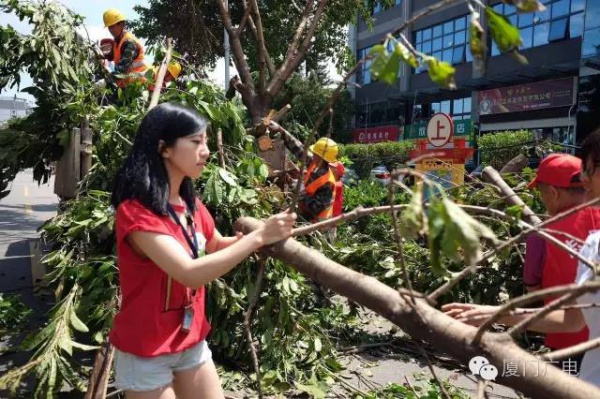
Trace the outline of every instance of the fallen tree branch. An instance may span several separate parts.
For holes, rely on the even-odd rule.
[[[155,85],[152,95],[150,103],[147,110],[148,111],[155,107],[158,103],[164,80],[167,70],[169,64],[171,59],[171,55],[173,47],[172,39],[168,38],[167,41],[167,49],[165,57],[161,63],[154,85]]]
[[[548,288],[536,291],[514,299],[503,305],[500,308],[495,314],[484,322],[479,328],[476,338],[481,337],[485,331],[504,316],[509,314],[513,310],[517,308],[540,300],[550,296],[554,296],[564,294],[573,294],[577,293],[582,294],[596,291],[600,289],[600,281],[591,281],[581,285],[572,284]]]
[[[536,231],[539,235],[565,250],[588,266],[595,270],[597,269],[591,261],[583,257],[576,251],[567,246],[551,235],[544,232],[542,228],[547,225],[565,217],[584,208],[600,202],[600,197],[556,215],[537,225],[533,226],[521,221],[518,222],[524,229],[514,237],[506,241],[500,245],[493,251],[489,251],[480,259],[479,263],[493,256],[496,252],[508,247],[519,241],[528,234]],[[459,282],[477,269],[477,265],[464,269],[456,275],[452,279],[429,295],[429,298],[434,301],[442,295],[446,293]],[[467,211],[471,210],[483,212],[489,215],[515,220],[515,218],[495,209],[462,205],[460,206]]]
[[[258,261],[259,268],[255,284],[254,293],[251,299],[247,310],[245,313],[243,323],[246,337],[251,354],[253,365],[256,372],[258,396],[261,399],[263,398],[262,385],[262,381],[258,357],[251,330],[251,319],[262,289],[262,284],[265,272],[266,258],[260,257]]]
[[[518,347],[508,335],[485,332],[479,342],[474,341],[477,329],[459,322],[428,305],[426,301],[418,299],[411,305],[398,292],[375,279],[349,269],[329,259],[318,251],[306,247],[291,238],[273,245],[269,249],[269,255],[285,262],[316,282],[372,310],[393,322],[414,338],[425,340],[438,349],[448,353],[466,365],[473,356],[485,356],[491,364],[502,370],[505,361],[509,359],[522,361],[517,364],[518,376],[498,376],[497,380],[501,383],[516,389],[533,398],[574,399],[587,399],[600,396],[600,390],[594,386],[553,368],[549,368],[544,376],[534,376],[537,358]],[[236,230],[247,234],[261,226],[261,222],[252,218],[239,218],[235,224]]]
[[[542,221],[522,200],[503,179],[499,173],[492,167],[488,166],[483,169],[481,175],[484,180],[496,186],[505,197],[504,199],[509,205],[522,207],[522,218],[527,222],[534,225],[539,225]]]
[[[554,351],[540,356],[542,359],[551,361],[554,360],[569,358],[580,354],[600,346],[600,337],[593,339],[570,347],[563,349]]]

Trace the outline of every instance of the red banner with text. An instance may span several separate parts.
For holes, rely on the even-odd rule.
[[[525,111],[548,108],[567,106],[574,104],[574,77],[538,82],[481,91],[479,93],[479,109],[480,115]]]
[[[367,128],[356,128],[352,131],[353,139],[353,143],[373,143],[389,141],[398,141],[399,136],[400,132],[400,126],[394,125],[390,125],[386,126],[382,126]]]

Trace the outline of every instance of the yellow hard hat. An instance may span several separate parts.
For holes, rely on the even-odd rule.
[[[174,79],[177,79],[180,74],[182,69],[181,65],[177,62],[175,61],[171,61],[168,66],[167,69]]]
[[[105,27],[109,27],[126,20],[126,18],[124,14],[118,10],[113,8],[111,8],[104,12],[103,17],[103,19]]]
[[[315,144],[310,147],[310,150],[315,154],[322,158],[326,161],[330,163],[335,162],[337,158],[338,152],[338,146],[336,142],[328,138],[320,138]]]

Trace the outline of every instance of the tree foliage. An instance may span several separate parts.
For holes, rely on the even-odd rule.
[[[148,92],[142,87],[132,86],[121,93],[122,106],[99,107],[91,83],[91,69],[86,58],[86,45],[81,45],[81,68],[74,69],[75,76],[65,84],[44,67],[37,83],[47,97],[47,115],[34,114],[10,127],[4,134],[40,129],[40,135],[55,143],[87,114],[95,133],[94,166],[80,189],[78,198],[67,203],[63,212],[44,225],[43,230],[55,245],[44,260],[50,270],[49,281],[56,295],[56,305],[46,326],[33,334],[22,344],[23,349],[32,351],[33,357],[27,365],[10,371],[0,378],[0,385],[16,388],[25,374],[32,373],[37,377],[36,397],[52,397],[64,382],[82,389],[85,376],[73,361],[74,350],[93,350],[93,344],[102,342],[116,310],[117,282],[113,236],[114,211],[108,203],[110,184],[127,151],[148,103]],[[257,315],[252,322],[252,330],[258,342],[264,386],[269,393],[303,393],[322,398],[334,381],[332,376],[342,368],[333,354],[353,327],[354,311],[336,303],[326,306],[313,294],[315,287],[308,278],[279,261],[270,259],[267,265],[265,289],[260,293]],[[496,243],[496,237],[507,238],[519,230],[518,220],[509,223],[495,220],[486,227],[462,211],[451,199],[490,206],[500,202],[497,192],[476,186],[444,191],[436,185],[427,208],[418,189],[410,199],[406,194],[389,197],[408,206],[402,217],[410,280],[423,291],[438,287]],[[226,142],[225,166],[208,166],[195,186],[214,214],[220,231],[231,234],[233,221],[242,216],[264,217],[286,207],[286,193],[267,183],[267,167],[255,154],[254,141],[245,136],[243,110],[240,103],[227,101],[221,91],[203,82],[191,81],[182,89],[168,88],[161,99],[190,105],[209,119],[213,128],[222,128]],[[214,328],[211,338],[216,359],[244,375],[238,378],[250,386],[255,382],[241,326],[244,310],[253,294],[257,265],[255,259],[249,259],[234,271],[210,284],[208,292],[208,313]],[[319,233],[303,240],[322,252],[395,287],[407,283],[398,254],[398,242],[393,239],[394,225],[387,214],[340,227],[340,243],[334,248]],[[500,301],[511,290],[519,253],[514,251],[498,252],[485,266],[494,278],[492,287],[484,272],[457,285],[448,295],[458,298]],[[48,33],[69,34],[59,29],[71,14],[56,8],[39,17],[38,10],[48,10],[46,1],[37,6],[11,1],[11,11],[30,17],[35,27],[50,23]],[[363,191],[349,192],[354,205],[382,201],[381,193],[372,187],[374,198],[366,199]],[[33,147],[36,135],[23,135],[23,142],[6,140],[10,151]],[[43,54],[50,60],[24,59],[20,67],[57,62],[51,51]],[[12,49],[31,42],[29,37],[16,36],[7,28],[1,28],[11,36]],[[345,11],[343,1],[330,3],[330,7],[343,15]],[[49,47],[58,46],[60,39],[50,40]],[[294,10],[279,14],[280,21]]]
[[[149,44],[161,43],[166,36],[174,39],[179,52],[188,56],[189,61],[196,65],[205,67],[214,66],[217,59],[224,56],[223,37],[223,25],[215,0],[186,0],[174,8],[173,2],[165,0],[150,0],[148,6],[135,6],[135,10],[141,17],[132,24],[136,33],[148,39]],[[362,12],[367,16],[367,9],[363,3],[349,0],[338,0],[330,2],[320,27],[316,33],[311,49],[306,58],[309,68],[313,68],[318,63],[332,59],[345,48],[346,26],[355,19],[357,12]],[[283,62],[289,44],[299,23],[306,0],[288,3],[274,0],[258,1],[265,39],[268,44],[270,55],[277,66]],[[258,56],[254,36],[248,27],[243,43],[252,70],[258,70]],[[229,1],[230,16],[235,20],[240,20],[244,12],[243,2]]]
[[[25,168],[33,168],[35,180],[46,182],[50,174],[49,164],[58,159],[62,152],[61,142],[68,142],[71,128],[78,123],[88,110],[77,109],[89,104],[94,91],[90,89],[93,65],[90,61],[90,53],[84,41],[74,30],[83,23],[82,17],[75,14],[55,2],[26,2],[15,0],[11,0],[0,3],[0,12],[14,13],[21,21],[27,21],[32,28],[31,34],[20,34],[10,26],[0,26],[0,89],[20,85],[20,76],[22,72],[29,74],[35,85],[22,90],[34,96],[37,105],[31,116],[10,123],[8,129],[0,129],[0,146],[11,151],[3,151],[0,155],[0,175],[3,183],[13,180],[18,171]]]
[[[306,133],[299,127],[314,127],[314,117],[327,107],[327,103],[333,92],[332,88],[327,87],[328,81],[323,79],[316,71],[312,71],[305,77],[298,73],[291,76],[280,93],[276,98],[272,106],[276,109],[282,109],[287,103],[292,106],[291,111],[280,121],[291,131],[304,140]],[[350,134],[349,123],[355,112],[355,107],[353,101],[348,92],[344,91],[333,109],[333,120],[331,128],[331,138],[340,143],[350,141]],[[319,136],[327,136],[329,129],[329,115],[320,127],[318,132]]]

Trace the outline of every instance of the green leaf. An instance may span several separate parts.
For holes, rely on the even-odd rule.
[[[70,322],[74,329],[80,332],[87,333],[89,330],[87,326],[77,317],[75,310],[72,310],[70,316]]]
[[[313,398],[317,399],[321,399],[325,398],[325,392],[316,384],[305,385],[298,382],[294,382],[295,387],[302,392],[306,393]]]
[[[48,371],[47,372],[49,377],[48,378],[48,387],[47,394],[50,399],[54,396],[53,393],[55,391],[55,387],[57,378],[57,362],[55,358],[50,358],[50,366]]]
[[[393,86],[396,83],[398,76],[400,57],[396,51],[390,54],[383,45],[375,45],[370,54],[374,58],[370,70],[373,77],[378,80],[386,83]]]
[[[220,177],[230,186],[236,187],[239,185],[238,184],[236,180],[237,178],[228,171],[222,168],[218,169]]]
[[[401,57],[404,62],[405,62],[413,68],[417,68],[419,66],[419,62],[413,53],[405,46],[401,43],[397,41],[395,47],[395,53]]]
[[[427,56],[424,60],[428,67],[428,73],[432,81],[437,84],[445,88],[452,89],[456,89],[456,85],[454,79],[455,69],[452,65],[448,63],[443,61],[439,61],[433,57]]]
[[[493,40],[496,44],[501,52],[505,52],[515,50],[522,44],[522,42],[519,29],[512,25],[507,17],[496,12],[491,7],[486,6],[485,10],[488,26]]]
[[[32,350],[39,346],[41,343],[47,339],[54,333],[56,325],[56,321],[52,321],[45,327],[40,331],[36,333],[33,333],[23,340],[19,346],[25,350],[28,351]]]
[[[423,210],[423,184],[419,182],[416,186],[411,199],[407,207],[402,214],[401,219],[400,227],[402,235],[405,236],[415,238],[424,233],[427,225],[427,220]]]
[[[259,175],[264,179],[268,178],[269,172],[267,165],[263,163],[260,167],[258,173],[259,171]]]
[[[322,343],[320,338],[318,337],[316,337],[314,341],[314,348],[316,352],[321,352],[322,348]]]
[[[522,218],[522,212],[524,208],[524,205],[520,206],[521,205],[514,205],[507,208],[506,208],[505,212],[506,214],[514,217],[519,220]]]
[[[58,346],[71,356],[72,356],[73,352],[72,351],[72,342],[71,338],[68,333],[64,333],[58,337]]]
[[[98,350],[100,347],[101,346],[88,345],[84,344],[74,341],[72,341],[71,344],[72,346],[81,350],[86,351]]]

